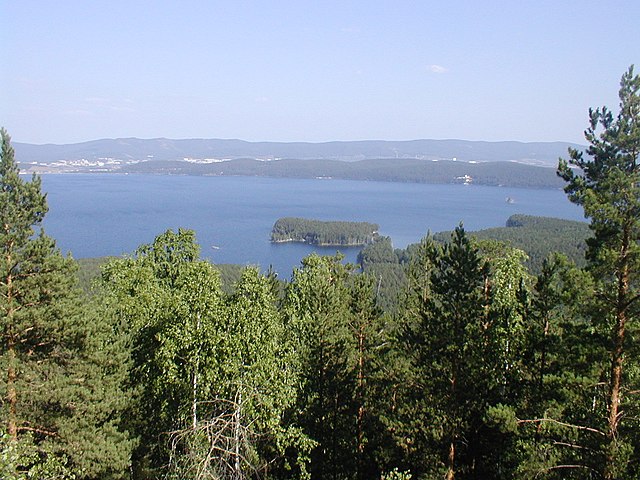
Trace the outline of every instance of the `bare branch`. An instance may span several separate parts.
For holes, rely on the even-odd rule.
[[[558,465],[546,468],[542,470],[535,475],[536,478],[548,472],[553,470],[564,469],[584,469],[592,471],[598,473],[596,470],[591,467],[584,465],[576,464],[574,465],[568,464],[564,465]]]
[[[51,431],[46,430],[38,428],[25,426],[18,426],[17,429],[19,431],[28,431],[48,436],[57,436],[57,432]]]
[[[587,431],[599,434],[606,437],[606,434],[600,430],[588,427],[561,422],[557,420],[548,418],[542,418],[540,419],[534,419],[518,420],[517,422],[518,424],[529,423],[537,423],[548,422],[556,424],[562,426],[575,429]]]

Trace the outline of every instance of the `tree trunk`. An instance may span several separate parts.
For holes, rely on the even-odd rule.
[[[197,429],[198,420],[197,419],[197,403],[198,381],[198,358],[196,365],[196,369],[194,373],[192,379],[192,427],[194,431]]]
[[[545,394],[544,379],[547,366],[547,344],[550,325],[549,313],[545,311],[545,321],[543,331],[543,339],[541,349],[541,353],[538,384],[538,397],[542,402],[545,398]],[[537,443],[541,432],[542,432],[543,422],[539,422],[536,428],[535,442]],[[543,414],[545,413],[539,410],[538,414]]]
[[[625,228],[621,250],[622,266],[618,274],[618,285],[616,311],[616,323],[613,333],[613,349],[611,357],[609,405],[609,412],[607,433],[609,444],[606,460],[604,479],[613,480],[615,476],[618,425],[620,417],[621,390],[623,367],[625,328],[627,317],[627,301],[629,290],[629,266],[628,262],[629,230]]]
[[[616,446],[618,434],[618,424],[620,420],[620,410],[622,379],[622,361],[624,357],[624,347],[625,327],[627,319],[626,303],[629,286],[629,277],[628,266],[625,264],[619,278],[618,287],[618,301],[616,315],[616,325],[613,334],[614,345],[611,357],[611,377],[609,387],[609,416],[607,428],[607,434],[609,438],[609,449],[607,453],[607,464],[605,468],[605,479],[610,480],[615,479],[616,451]]]
[[[240,432],[241,420],[242,396],[242,392],[238,391],[237,400],[236,410],[234,416],[234,480],[241,480],[242,478],[241,466],[240,457],[240,448],[241,436]]]
[[[446,480],[454,480],[455,476],[455,438],[452,438],[450,443],[448,457],[447,461],[448,465],[447,466]]]
[[[359,349],[358,368],[357,381],[358,379],[358,396],[357,431],[357,453],[358,457],[357,466],[357,478],[362,479],[364,474],[363,470],[364,438],[364,417],[365,413],[364,396],[364,350],[365,338],[364,327],[361,326],[358,336]]]
[[[7,303],[6,318],[6,331],[5,331],[7,346],[7,391],[6,398],[9,406],[9,410],[7,422],[7,432],[12,441],[17,441],[17,395],[16,382],[17,378],[16,363],[16,340],[14,336],[14,310],[12,303],[14,298],[13,285],[13,279],[9,270],[6,280],[7,292],[6,299]],[[7,268],[9,269],[11,264],[11,254],[7,259]]]
[[[449,450],[447,458],[447,467],[446,480],[453,480],[455,477],[455,470],[456,450],[455,443],[457,435],[457,427],[453,425],[450,440]],[[455,404],[456,414],[459,406],[457,403],[457,380],[458,372],[457,363],[454,359],[452,371],[453,369],[453,373],[451,381],[451,401]],[[458,420],[456,417],[455,419],[456,423]]]
[[[7,424],[7,432],[12,441],[17,441],[17,392],[15,384],[17,378],[15,365],[16,361],[15,345],[11,336],[8,341],[8,357],[7,380],[7,399],[9,406],[9,412]]]

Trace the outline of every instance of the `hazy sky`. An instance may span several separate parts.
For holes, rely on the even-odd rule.
[[[15,142],[66,143],[113,137],[236,138],[253,141],[312,141],[382,139],[455,138],[473,140],[582,141],[589,107],[607,105],[617,110],[619,77],[634,62],[640,71],[640,0],[623,0],[387,1],[363,0],[264,1],[0,0],[0,125],[7,127]]]

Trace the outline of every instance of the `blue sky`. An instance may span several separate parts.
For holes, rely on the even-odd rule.
[[[469,140],[582,141],[589,107],[607,105],[617,110],[617,90],[621,75],[634,62],[640,71],[640,1],[615,1],[374,1],[190,1],[98,0],[92,1],[0,0],[0,62],[0,125],[6,126],[14,141],[37,143],[67,143],[115,137],[236,138],[252,141],[313,141],[380,139],[456,138]]]

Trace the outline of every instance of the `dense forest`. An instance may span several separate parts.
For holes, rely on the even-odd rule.
[[[469,236],[480,246],[497,241],[518,249],[524,253],[523,264],[531,274],[537,275],[542,272],[545,261],[553,254],[560,253],[577,266],[586,267],[585,255],[587,248],[587,240],[591,235],[588,223],[553,218],[516,214],[508,218],[505,227],[493,228],[470,232]],[[400,294],[407,286],[407,268],[420,254],[420,244],[411,244],[405,249],[394,249],[390,237],[378,236],[374,242],[364,247],[358,255],[358,265],[363,271],[376,279],[377,285],[377,300],[385,310],[396,311]],[[441,244],[449,242],[452,235],[451,231],[434,233],[430,238],[434,241]]]
[[[369,244],[377,238],[379,225],[365,222],[331,221],[322,221],[291,217],[285,217],[277,220],[272,228],[271,237],[271,242],[304,242],[312,245],[333,246],[356,246]]]
[[[640,477],[640,302],[640,79],[631,68],[621,77],[619,113],[601,107],[590,111],[586,153],[572,149],[557,170],[570,200],[583,207],[589,226],[584,263],[579,266],[561,253],[550,253],[535,271],[526,266],[526,253],[512,243],[470,236],[460,224],[443,243],[428,235],[402,259],[390,248],[380,248],[374,263],[398,264],[405,279],[392,312],[380,306],[378,278],[344,263],[339,256],[308,256],[286,281],[252,268],[226,272],[234,288],[223,289],[220,270],[200,257],[193,230],[167,231],[126,257],[107,259],[91,291],[80,289],[76,261],[63,255],[41,226],[49,207],[37,175],[26,181],[19,174],[8,134],[2,128],[0,168],[0,369],[0,477],[4,479],[448,479],[583,479],[630,480]],[[513,216],[506,230],[527,233],[552,221]]]

